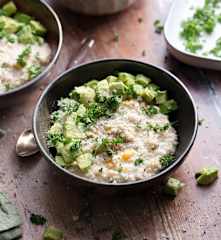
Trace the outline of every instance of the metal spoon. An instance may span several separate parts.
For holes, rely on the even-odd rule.
[[[32,156],[38,152],[39,152],[39,149],[37,145],[33,134],[31,129],[27,129],[23,131],[17,141],[16,146],[16,152],[17,156],[24,157]]]
[[[39,152],[39,149],[37,145],[33,134],[31,129],[27,129],[23,131],[19,137],[16,144],[16,152],[17,156],[24,157],[32,156],[33,155]],[[87,50],[93,47],[94,43],[95,43],[94,39],[89,38],[85,38],[81,43],[81,47],[78,53],[75,58],[75,59],[73,63],[75,65],[80,63],[83,61],[87,54]]]

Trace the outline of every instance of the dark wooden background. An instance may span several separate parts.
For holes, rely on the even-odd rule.
[[[60,57],[50,77],[43,80],[39,87],[24,97],[24,104],[0,112],[0,127],[6,131],[5,137],[0,140],[0,190],[8,193],[17,204],[24,218],[24,240],[40,240],[42,235],[43,227],[37,227],[31,224],[29,220],[30,212],[41,214],[47,218],[49,223],[63,230],[67,240],[97,240],[107,240],[112,239],[113,232],[118,231],[124,232],[128,239],[139,240],[171,239],[178,240],[199,240],[204,239],[217,240],[221,239],[221,182],[217,181],[214,185],[206,188],[200,188],[195,185],[194,174],[201,166],[212,165],[220,167],[221,151],[221,79],[219,72],[201,70],[182,64],[171,57],[167,52],[163,36],[155,33],[153,23],[155,19],[165,20],[172,0],[139,0],[133,7],[122,13],[114,16],[98,18],[79,16],[58,7],[54,6],[60,17],[64,28],[64,43]],[[110,196],[106,197],[90,194],[85,195],[77,191],[74,186],[70,185],[60,175],[56,174],[42,157],[38,156],[27,159],[20,159],[15,156],[15,141],[23,129],[31,126],[32,113],[37,100],[45,86],[59,74],[73,64],[73,60],[79,49],[81,40],[91,35],[96,42],[94,47],[88,53],[85,61],[103,58],[113,57],[137,59],[165,67],[177,75],[187,86],[193,95],[198,107],[200,119],[205,119],[200,127],[194,147],[185,162],[177,171],[175,176],[181,179],[187,185],[175,200],[168,199],[157,192],[147,190],[141,194],[133,194],[123,197]],[[119,35],[119,41],[114,41],[116,35]],[[138,19],[142,17],[142,23]]]

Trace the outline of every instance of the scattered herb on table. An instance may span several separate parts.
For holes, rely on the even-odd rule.
[[[155,32],[159,34],[161,34],[164,28],[164,27],[160,20],[155,20],[154,22]]]
[[[30,220],[32,224],[37,225],[44,225],[47,221],[45,217],[41,215],[39,215],[32,213],[30,217]]]

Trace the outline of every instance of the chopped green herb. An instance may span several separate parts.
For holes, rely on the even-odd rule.
[[[161,34],[159,33],[163,33],[162,32],[164,28],[164,27],[161,22],[160,20],[155,20],[154,25],[155,28],[155,32]]]
[[[32,79],[38,76],[42,71],[42,67],[39,65],[31,65],[28,69],[29,79]]]
[[[147,127],[148,130],[152,130],[157,133],[163,132],[169,129],[170,125],[170,124],[161,125],[157,124],[148,124]]]
[[[27,62],[27,60],[31,52],[31,48],[29,45],[28,47],[24,49],[20,55],[18,56],[17,60],[17,64],[22,67],[26,66]]]
[[[160,158],[160,162],[163,168],[170,166],[174,161],[175,159],[174,155],[168,154],[165,155]]]
[[[39,225],[44,225],[47,221],[45,217],[41,215],[39,215],[32,213],[30,217],[30,220],[32,224]]]
[[[134,166],[138,166],[142,164],[143,164],[144,160],[139,158],[140,159],[136,159],[134,163],[136,165]]]
[[[149,116],[151,116],[155,115],[159,112],[157,107],[153,105],[149,105],[145,110],[145,113]]]
[[[60,107],[60,109],[66,113],[70,114],[77,111],[79,107],[79,103],[73,99],[65,98],[61,98],[58,102],[58,107]]]
[[[81,140],[77,139],[73,139],[71,142],[70,150],[73,154],[74,153],[78,152],[81,147]]]
[[[48,144],[50,147],[54,147],[56,146],[58,142],[62,142],[64,141],[64,137],[63,134],[55,133],[49,133],[48,136]]]

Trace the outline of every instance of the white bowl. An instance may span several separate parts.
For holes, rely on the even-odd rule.
[[[62,4],[66,7],[76,12],[91,15],[104,15],[113,14],[121,11],[127,8],[137,0],[61,0]]]
[[[193,66],[205,68],[210,69],[221,70],[221,58],[216,57],[212,56],[205,56],[199,53],[196,54],[188,52],[185,48],[180,35],[181,26],[182,22],[190,16],[192,11],[193,11],[192,6],[197,7],[202,6],[205,0],[196,0],[198,1],[190,0],[174,0],[165,24],[164,29],[164,34],[168,48],[171,54],[180,61]],[[204,48],[208,48],[211,47],[211,43],[213,43],[217,37],[216,35],[220,36],[221,26],[219,26],[214,33],[208,36],[208,42],[206,42]]]

